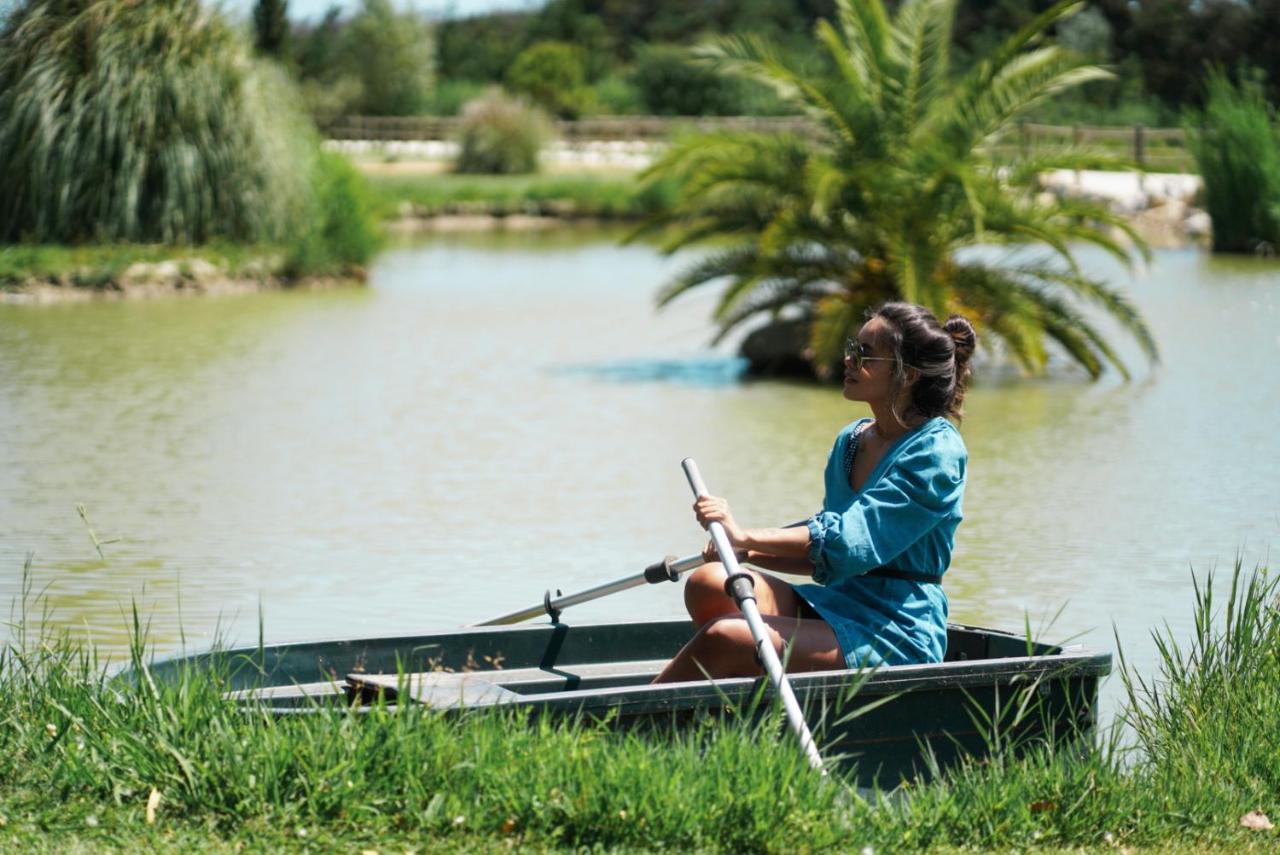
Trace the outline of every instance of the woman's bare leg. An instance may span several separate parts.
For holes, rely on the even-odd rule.
[[[718,617],[740,615],[736,602],[725,591],[726,570],[720,562],[708,562],[693,572],[685,584],[684,593],[686,607],[696,626],[700,628]],[[801,611],[801,601],[790,584],[778,578],[744,568],[753,578],[757,605],[762,615],[774,615],[793,618],[798,617]]]
[[[655,679],[655,683],[703,680],[708,674],[714,677],[756,676],[763,672],[756,659],[755,644],[745,617],[725,615],[713,619],[701,627],[690,642],[680,651]],[[820,619],[800,619],[773,614],[762,616],[771,641],[788,672],[797,672],[840,669],[845,666],[834,632],[826,622]]]

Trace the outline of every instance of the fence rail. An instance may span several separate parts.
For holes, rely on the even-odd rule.
[[[1150,128],[1138,124],[1130,127],[1062,126],[1020,122],[1015,133],[997,146],[1004,154],[1025,153],[1048,146],[1074,144],[1100,149],[1144,168],[1186,168],[1192,163],[1181,128]],[[695,117],[625,116],[593,118],[554,122],[555,133],[568,143],[592,141],[627,141],[662,142],[683,131],[715,132],[720,131],[811,133],[813,125],[804,117]],[[449,140],[457,137],[461,121],[456,117],[400,117],[342,116],[324,124],[322,129],[329,139],[379,142]]]

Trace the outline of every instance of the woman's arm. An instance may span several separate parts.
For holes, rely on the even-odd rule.
[[[733,549],[744,549],[787,559],[808,559],[810,535],[807,527],[748,529],[741,528],[731,514],[727,501],[719,497],[705,496],[696,500],[693,506],[699,522],[705,529],[712,521],[721,523]]]
[[[783,557],[765,552],[748,551],[744,560],[749,563],[766,570],[778,573],[808,577],[812,577],[814,566],[808,558]]]

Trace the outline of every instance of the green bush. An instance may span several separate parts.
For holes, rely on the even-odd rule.
[[[680,46],[658,44],[641,48],[630,78],[648,112],[655,115],[699,116],[706,115],[738,115],[743,113],[743,82],[717,73],[710,68],[698,63],[688,49]]]
[[[483,94],[488,87],[484,84],[466,80],[441,80],[433,90],[424,108],[425,114],[441,116],[458,116],[466,104]]]
[[[1211,75],[1208,90],[1209,96],[1204,112],[1191,115],[1186,125],[1188,142],[1205,185],[1205,203],[1213,225],[1213,247],[1215,251],[1275,253],[1280,247],[1280,140],[1273,110],[1268,104],[1261,86],[1251,80],[1235,85],[1221,72]]]
[[[585,54],[581,48],[564,42],[545,41],[535,43],[518,55],[505,75],[507,87],[513,92],[528,96],[533,102],[559,117],[570,119],[578,117],[584,110],[589,100],[589,91],[586,87]]]
[[[598,112],[609,115],[622,115],[643,113],[645,106],[638,89],[625,75],[611,74],[600,79],[592,88],[594,107]]]
[[[296,96],[279,73],[253,59],[243,36],[198,0],[167,0],[163,3],[117,2],[111,0],[23,0],[0,21],[0,241],[28,240],[46,242],[113,241],[195,243],[221,238],[244,241],[277,241],[295,229],[306,205],[310,136],[295,106]]]
[[[322,151],[315,161],[312,180],[312,194],[306,226],[291,240],[285,265],[286,275],[293,276],[325,274],[338,275],[359,272],[368,262],[378,248],[380,236],[376,226],[370,189],[364,177],[342,155]]]
[[[459,155],[455,165],[456,172],[490,174],[519,174],[537,171],[540,151],[550,136],[549,122],[543,113],[525,102],[494,89],[465,106],[462,114]]]

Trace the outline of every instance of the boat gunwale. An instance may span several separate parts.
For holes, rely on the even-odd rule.
[[[353,638],[335,638],[238,646],[224,648],[215,646],[196,652],[175,652],[147,662],[147,670],[163,669],[203,658],[220,657],[241,658],[270,652],[276,654],[291,651],[305,652],[309,648],[356,647],[361,645],[400,646],[443,636],[461,639],[468,636],[488,637],[542,631],[554,631],[561,628],[585,630],[606,627],[638,628],[647,626],[662,627],[678,624],[692,624],[687,618],[668,618],[656,620],[617,621],[574,624],[563,623],[527,624],[486,627],[463,627],[422,634],[395,636],[373,636]],[[997,657],[948,661],[906,666],[889,666],[895,668],[934,667],[941,665],[1010,660],[1016,658],[1040,659],[1076,654],[1104,656],[1110,659],[1110,653],[1095,654],[1085,644],[1069,648],[1037,641],[1029,641],[1023,636],[1009,631],[949,622],[946,629],[974,633],[1035,645],[1055,651],[1024,657]],[[128,677],[133,669],[124,667],[116,677]],[[410,650],[427,649],[439,644],[418,644]],[[852,671],[860,669],[837,669],[837,671]],[[584,663],[561,663],[567,665]]]

